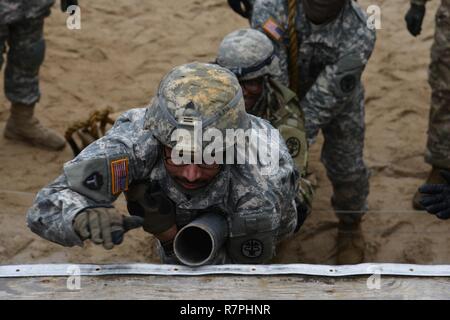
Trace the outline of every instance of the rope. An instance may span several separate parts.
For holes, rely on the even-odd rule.
[[[298,42],[297,33],[295,28],[295,24],[297,13],[297,0],[288,0],[288,23],[289,45],[289,65],[288,63],[289,77],[290,89],[298,95],[299,93],[299,83],[298,60]]]

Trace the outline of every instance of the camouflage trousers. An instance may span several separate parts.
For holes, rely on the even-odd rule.
[[[45,42],[43,38],[43,30],[44,18],[38,18],[36,19],[27,19],[9,24],[0,24],[0,70],[3,64],[5,55],[6,55],[6,64],[4,86],[6,96],[12,103],[20,103],[30,105],[35,103],[40,99],[39,80],[39,70],[45,55]]]
[[[363,159],[364,140],[365,132],[364,89],[362,87],[356,92],[354,97],[332,121],[322,129],[324,137],[324,144],[322,149],[321,160],[327,170],[327,174],[333,186],[332,204],[340,221],[347,223],[354,223],[359,222],[364,214],[367,210],[367,199],[369,192],[369,173]]]
[[[429,121],[428,140],[425,160],[432,165],[444,168],[450,168],[450,0],[443,0],[441,5],[437,12],[435,38],[431,54],[431,63],[429,73],[429,83],[432,90],[431,105]]]

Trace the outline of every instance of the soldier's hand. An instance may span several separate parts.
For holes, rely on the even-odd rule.
[[[422,29],[422,24],[425,16],[426,10],[426,9],[425,5],[423,5],[411,4],[411,6],[405,17],[406,25],[407,23],[407,28],[412,35],[416,36],[420,34]]]
[[[78,5],[78,0],[61,0],[61,11],[65,13],[66,13],[68,8],[73,5]]]
[[[124,216],[114,208],[92,208],[81,212],[76,216],[73,224],[74,229],[83,241],[89,239],[96,244],[101,245],[108,250],[112,249],[116,245],[122,243],[124,234],[128,231],[142,226],[143,220],[141,217],[131,216]]]
[[[155,235],[161,235],[175,226],[176,222],[176,213],[175,204],[161,191],[153,192],[149,192],[147,184],[144,183],[130,186],[127,195],[127,204],[130,214],[144,217],[143,228],[145,231]]]
[[[450,219],[450,171],[441,171],[442,177],[446,180],[447,184],[443,184],[435,185],[431,184],[422,186],[418,190],[423,194],[422,199],[420,202],[426,209],[429,213],[434,214],[441,219]]]
[[[234,11],[243,17],[248,19],[251,15],[252,9],[252,5],[250,1],[248,0],[228,0],[229,5],[233,10]]]

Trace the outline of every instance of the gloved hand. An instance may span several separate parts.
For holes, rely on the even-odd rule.
[[[237,13],[243,17],[248,19],[251,15],[252,9],[252,5],[249,0],[228,0],[228,3],[231,8]]]
[[[411,4],[411,6],[405,17],[405,20],[407,24],[407,28],[411,34],[415,37],[421,33],[423,20],[424,20],[426,9],[425,5],[423,5]]]
[[[434,214],[441,219],[450,219],[450,171],[441,171],[441,176],[446,180],[447,184],[432,185],[432,184],[422,186],[418,189],[423,195],[422,199],[420,202],[426,209],[429,213]]]
[[[174,203],[160,190],[152,192],[147,184],[143,184],[131,185],[127,193],[127,206],[130,214],[144,217],[143,228],[146,232],[156,235],[160,234],[168,230],[176,224],[176,211]]]
[[[140,217],[132,216],[124,216],[118,212],[115,208],[91,208],[81,212],[75,217],[73,225],[74,229],[83,241],[89,239],[90,239],[96,244],[102,244],[105,249],[109,250],[123,241],[123,235],[128,231],[142,226],[144,220]]]
[[[61,0],[61,11],[65,13],[67,12],[68,7],[69,7],[73,5],[78,5],[78,0]]]

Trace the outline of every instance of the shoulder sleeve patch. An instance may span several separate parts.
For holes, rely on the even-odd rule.
[[[352,92],[355,88],[357,84],[357,79],[355,75],[353,74],[347,74],[349,75],[345,75],[340,81],[340,85],[342,92],[347,93],[348,93]]]
[[[337,63],[336,86],[340,95],[348,95],[354,92],[355,88],[360,84],[362,74],[365,68],[365,66],[358,54],[350,54],[340,59]]]
[[[64,166],[64,172],[68,182],[69,187],[73,190],[98,202],[109,202],[112,200],[108,189],[109,177],[107,167],[107,158],[95,158],[97,159],[84,160],[74,163],[69,163]]]
[[[284,31],[282,27],[272,18],[269,18],[264,24],[262,28],[263,28],[264,32],[274,40],[277,41],[281,41],[284,35]]]
[[[129,180],[129,160],[127,157],[110,159],[106,158],[99,158],[84,160],[77,162],[64,165],[64,172],[68,182],[69,187],[73,190],[98,202],[109,202],[114,201],[117,196],[122,192],[128,190]]]

